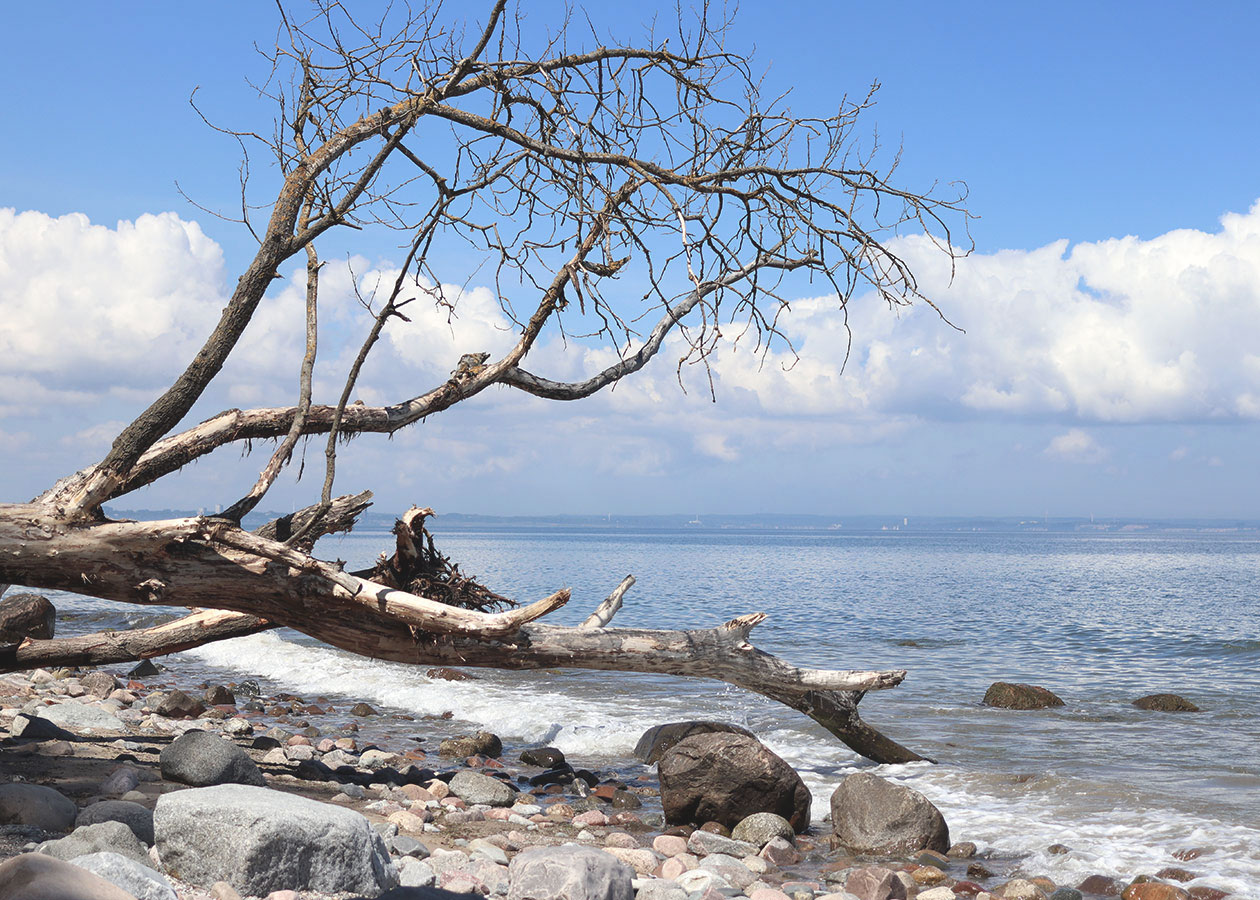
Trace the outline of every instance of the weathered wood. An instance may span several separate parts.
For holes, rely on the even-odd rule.
[[[583,629],[602,628],[606,627],[622,606],[625,594],[635,583],[635,577],[629,574],[579,627]]]
[[[294,545],[302,550],[309,551],[319,537],[334,533],[351,531],[359,515],[370,506],[373,493],[365,490],[358,494],[342,496],[334,499],[329,508],[320,519],[318,525]],[[309,528],[320,505],[315,504],[268,522],[253,531],[256,535],[271,540],[286,543],[292,536]]]

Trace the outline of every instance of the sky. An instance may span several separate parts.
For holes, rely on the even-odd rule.
[[[389,439],[368,435],[345,448],[337,487],[375,490],[381,512],[416,503],[452,512],[512,514],[667,512],[1260,518],[1260,164],[1260,55],[1253,52],[1260,11],[1254,4],[758,3],[742,5],[729,42],[767,68],[766,90],[789,90],[793,110],[826,113],[879,80],[878,104],[866,118],[887,146],[901,145],[903,183],[967,182],[976,250],[953,274],[924,241],[906,238],[898,246],[955,329],[923,305],[893,313],[869,296],[850,303],[851,355],[834,298],[803,288],[784,324],[801,358],[726,348],[714,362],[716,401],[699,380],[675,378],[676,345],[615,391],[575,404],[546,403],[502,388]],[[29,3],[7,12],[3,76],[0,99],[0,325],[0,499],[25,501],[59,477],[101,458],[111,439],[193,356],[253,251],[247,232],[204,211],[232,211],[237,199],[237,146],[204,125],[188,98],[215,122],[265,130],[273,113],[248,84],[262,71],[253,44],[273,41],[277,18],[269,3]],[[443,380],[462,351],[500,347],[506,321],[471,260],[455,256],[442,280],[463,289],[455,326],[430,308],[391,328],[360,389],[365,402],[388,402]],[[190,417],[197,421],[224,407],[291,402],[301,346],[301,276],[289,265],[218,383]],[[247,491],[269,447],[245,457],[232,448],[126,500],[130,507],[214,508]],[[324,326],[329,337],[316,386],[328,397],[348,361],[337,337],[362,331],[350,279],[388,275],[401,261],[394,245],[358,245],[353,273],[329,268]],[[612,359],[607,349],[547,337],[538,351],[539,367],[555,377],[579,377]],[[282,510],[318,497],[322,448],[313,447],[302,480],[286,474],[263,505]],[[595,26],[632,38],[653,7],[587,3]],[[559,20],[560,3],[530,2],[527,28],[545,29]]]

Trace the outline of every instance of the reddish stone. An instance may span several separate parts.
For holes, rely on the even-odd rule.
[[[1175,867],[1166,867],[1156,873],[1155,878],[1165,879],[1183,883],[1193,880],[1197,875],[1183,868]]]
[[[1116,879],[1102,875],[1091,875],[1077,885],[1077,889],[1084,893],[1105,896],[1119,896],[1123,885]]]
[[[1180,861],[1187,862],[1197,859],[1203,854],[1204,848],[1185,848],[1173,852],[1172,856]]]
[[[1229,895],[1228,893],[1217,889],[1203,886],[1189,888],[1187,891],[1188,896],[1193,900],[1222,900]]]
[[[955,894],[966,896],[975,896],[985,889],[975,882],[967,881],[959,881],[952,885],[951,888]]]
[[[1143,883],[1135,883],[1124,889],[1121,894],[1121,900],[1188,900],[1188,895],[1185,890],[1174,885],[1152,881]]]

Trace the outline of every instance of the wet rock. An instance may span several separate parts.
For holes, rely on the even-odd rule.
[[[832,826],[836,841],[856,853],[893,854],[929,849],[944,852],[950,847],[948,826],[938,809],[920,793],[868,773],[860,773],[846,777],[831,796]]]
[[[176,893],[166,878],[148,866],[118,854],[106,851],[85,855],[71,860],[72,864],[91,872],[129,893],[139,900],[178,900]]]
[[[362,717],[375,716],[380,714],[371,706],[365,702],[360,702],[353,705],[349,711],[351,715]]]
[[[618,790],[613,793],[611,800],[611,806],[615,809],[637,809],[642,807],[642,802],[636,794],[626,790]]]
[[[1201,712],[1200,708],[1190,701],[1178,695],[1169,693],[1160,693],[1145,696],[1133,701],[1132,705],[1140,709],[1151,711],[1174,712]]]
[[[439,755],[444,758],[455,757],[468,757],[478,755],[493,758],[499,757],[502,753],[502,743],[498,736],[486,731],[482,731],[472,735],[463,735],[441,741],[439,745]]]
[[[199,700],[180,690],[176,689],[165,694],[157,704],[154,710],[158,715],[168,718],[194,718],[205,712],[205,705]]]
[[[45,842],[39,846],[37,852],[68,861],[81,856],[99,852],[112,852],[144,864],[149,862],[148,849],[124,822],[106,821],[77,828],[63,839]]]
[[[1178,867],[1167,867],[1155,873],[1156,878],[1184,883],[1195,879],[1198,875],[1186,869]]]
[[[1064,701],[1048,689],[1039,686],[1019,683],[995,682],[988,689],[983,699],[984,705],[1001,708],[1019,710],[1032,710],[1065,706]]]
[[[12,858],[0,864],[0,900],[96,900],[138,900],[135,896],[87,870],[58,859],[41,854],[27,853]]]
[[[553,769],[566,763],[565,755],[559,749],[552,747],[529,748],[520,754],[521,762],[547,769]]]
[[[19,643],[27,637],[38,639],[52,639],[55,634],[56,609],[46,597],[31,593],[20,593],[4,597],[0,602],[0,643]]]
[[[0,824],[34,825],[48,832],[61,833],[73,828],[78,809],[74,802],[54,789],[44,786],[20,783],[0,784]]]
[[[147,846],[154,844],[153,811],[137,803],[120,800],[104,800],[84,808],[78,815],[75,821],[76,828],[108,821],[119,822],[127,826],[140,841]]]
[[[852,870],[845,881],[845,890],[859,900],[906,900],[908,894],[904,884],[893,871],[880,867],[867,867]]]
[[[731,828],[755,812],[771,812],[783,817],[799,832],[809,826],[811,795],[798,774],[784,761],[754,738],[743,734],[719,732],[696,734],[677,742],[660,758],[658,766],[662,803],[666,822],[699,824],[713,819]]]
[[[233,706],[237,703],[234,693],[227,687],[223,685],[215,685],[207,689],[203,695],[205,703],[210,706],[225,705]]]
[[[1190,887],[1186,892],[1190,900],[1223,900],[1230,895],[1221,890],[1205,886]]]
[[[640,738],[633,750],[635,757],[650,765],[657,762],[672,747],[683,739],[695,735],[717,733],[731,733],[754,737],[752,733],[742,727],[727,723],[711,721],[688,721],[658,725],[648,729]]]
[[[731,830],[731,837],[736,840],[744,841],[755,845],[759,848],[763,847],[777,836],[789,841],[795,841],[795,833],[791,824],[776,813],[753,813],[741,821]]]
[[[425,674],[428,678],[450,681],[460,681],[475,680],[473,676],[460,670],[447,667],[435,667],[427,670]]]
[[[759,848],[751,844],[710,832],[701,830],[697,830],[688,838],[687,847],[701,857],[713,854],[721,854],[739,858],[756,854]]]
[[[758,854],[761,858],[774,865],[780,867],[797,864],[801,858],[800,854],[790,841],[781,837],[776,837],[767,842]]]
[[[1088,877],[1077,885],[1077,889],[1086,894],[1094,894],[1102,896],[1118,896],[1123,888],[1123,884],[1113,877],[1095,874]]]
[[[539,847],[526,850],[516,856],[509,867],[510,882],[507,894],[508,900],[633,900],[633,870],[603,851],[587,847],[567,845],[559,847]]]
[[[1001,889],[1000,896],[1008,900],[1046,900],[1046,894],[1034,882],[1024,879],[1012,879]]]
[[[461,770],[451,779],[449,786],[451,793],[468,803],[474,805],[486,805],[496,807],[510,807],[515,801],[517,795],[508,785],[493,777],[469,770]]]
[[[154,813],[158,853],[168,873],[202,886],[225,880],[243,894],[262,896],[273,890],[356,891],[372,896],[397,885],[398,875],[383,841],[362,815],[344,808],[265,788],[232,784],[175,792],[161,796]]]
[[[1131,884],[1121,892],[1121,900],[1188,900],[1189,896],[1186,890],[1171,884],[1150,881],[1148,882]]]
[[[1083,895],[1081,891],[1074,888],[1064,886],[1056,888],[1050,895],[1049,900],[1083,900]]]
[[[135,678],[150,677],[159,674],[163,667],[149,659],[146,659],[141,661],[128,672],[129,678]]]
[[[200,731],[188,731],[161,751],[160,766],[163,778],[198,787],[231,783],[261,786],[266,784],[260,771],[246,753],[234,744],[216,735]]]
[[[978,848],[973,842],[966,841],[957,843],[950,847],[946,854],[947,857],[953,859],[968,859],[972,858],[976,855]]]

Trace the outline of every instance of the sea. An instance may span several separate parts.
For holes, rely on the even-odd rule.
[[[655,628],[709,627],[750,611],[770,616],[753,634],[753,643],[798,665],[842,669],[906,669],[901,687],[867,694],[860,707],[866,721],[936,762],[878,766],[859,757],[806,717],[754,694],[717,682],[660,675],[575,671],[513,672],[479,670],[475,681],[429,679],[424,668],[361,659],[285,630],[188,650],[177,662],[225,682],[255,677],[270,689],[359,700],[418,719],[450,713],[449,730],[490,729],[512,746],[553,745],[584,766],[634,772],[633,746],[645,729],[665,721],[719,719],[744,725],[799,771],[814,795],[813,814],[821,829],[835,785],[848,774],[867,770],[913,787],[941,808],[953,837],[1069,886],[1094,873],[1128,878],[1174,865],[1202,875],[1191,883],[1260,898],[1260,539],[1255,533],[940,532],[759,529],[441,526],[435,529],[440,549],[497,591],[526,602],[570,586],[574,599],[548,620],[576,625],[629,573],[638,580],[613,624]],[[124,608],[62,594],[55,600],[68,617],[62,633],[145,623],[161,610]],[[1065,707],[1038,711],[995,710],[980,703],[988,685],[998,680],[1043,685],[1064,699]],[[383,529],[323,540],[318,555],[366,567],[392,541]],[[1198,713],[1158,713],[1135,709],[1133,699],[1156,692],[1180,693],[1203,709]],[[1187,863],[1172,854],[1192,848],[1201,854]]]

